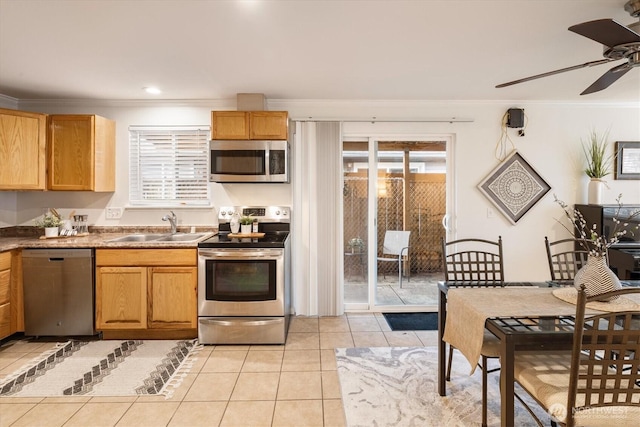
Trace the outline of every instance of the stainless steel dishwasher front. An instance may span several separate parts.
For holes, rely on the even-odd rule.
[[[94,258],[92,249],[26,249],[22,251],[23,271],[25,328],[25,336],[82,336],[95,334],[94,321]]]

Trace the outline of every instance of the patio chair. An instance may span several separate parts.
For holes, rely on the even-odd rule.
[[[502,286],[504,281],[502,243],[501,235],[497,241],[473,238],[456,240],[447,242],[442,238],[442,255],[445,280],[448,284],[473,287],[489,287]],[[499,370],[499,368],[489,369],[487,363],[489,358],[499,359],[500,354],[498,338],[486,330],[481,351],[481,361],[478,365],[482,371],[482,425],[487,426],[487,374]],[[446,380],[450,381],[454,347],[449,344],[449,350]]]
[[[550,273],[552,281],[565,285],[573,285],[573,280],[576,273],[587,261],[589,250],[580,246],[581,239],[569,238],[550,242],[547,236],[545,236],[545,243]]]
[[[637,426],[640,417],[640,329],[637,321],[640,310],[611,312],[585,316],[586,304],[593,300],[617,295],[640,294],[640,288],[630,287],[587,298],[584,285],[577,296],[573,349],[569,352],[535,352],[517,353],[514,366],[514,380],[550,414],[553,426],[557,423],[569,427],[577,425],[602,426]],[[543,425],[517,393],[516,398],[521,401],[536,420]]]
[[[411,231],[386,230],[382,251],[383,256],[377,258],[378,261],[387,262],[398,262],[398,272],[400,289],[402,287],[402,263],[408,261],[409,251],[410,246],[409,243],[410,235]],[[410,272],[408,272],[408,282],[410,279]],[[390,257],[386,257],[383,255],[393,255]]]

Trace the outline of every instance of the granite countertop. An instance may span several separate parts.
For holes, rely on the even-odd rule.
[[[110,242],[109,240],[131,234],[146,233],[155,233],[170,234],[166,227],[89,227],[89,234],[85,236],[76,236],[41,239],[43,232],[38,229],[33,230],[33,227],[23,227],[23,229],[6,232],[0,235],[0,251],[28,248],[197,248],[199,242],[217,234],[217,228],[211,227],[198,227],[195,233],[207,233],[197,240],[184,242],[178,241],[159,241],[129,242]],[[178,233],[189,233],[191,229],[184,229],[179,228]]]

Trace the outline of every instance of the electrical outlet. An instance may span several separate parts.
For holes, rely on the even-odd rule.
[[[494,218],[495,214],[493,209],[491,208],[487,208],[487,218]]]
[[[106,209],[106,214],[105,212],[106,219],[120,219],[122,216],[122,208],[116,207],[109,207],[107,208]]]

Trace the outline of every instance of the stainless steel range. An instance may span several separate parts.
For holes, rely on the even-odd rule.
[[[282,344],[286,341],[290,312],[290,208],[280,206],[244,207],[221,207],[219,214],[219,234],[198,244],[198,337],[201,344]],[[232,234],[230,224],[231,218],[238,215],[249,216],[258,220],[258,237]]]

